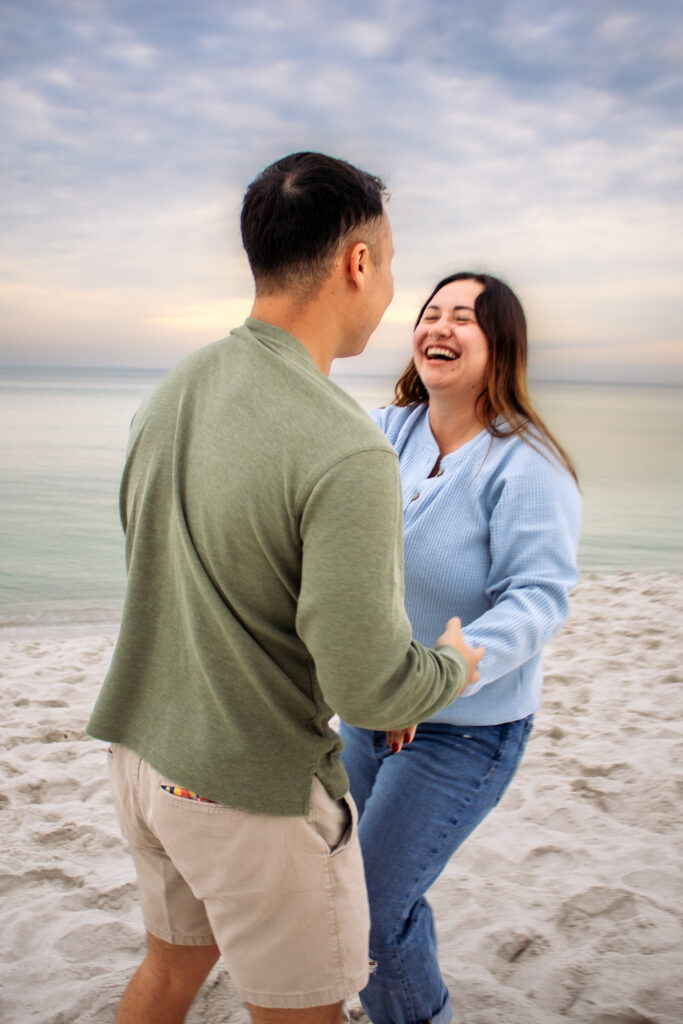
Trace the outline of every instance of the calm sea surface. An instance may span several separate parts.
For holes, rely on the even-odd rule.
[[[123,545],[118,518],[117,495],[129,422],[137,406],[162,375],[161,371],[130,370],[0,369],[0,627],[117,621],[124,586]],[[531,389],[539,410],[577,463],[584,495],[584,526],[579,558],[581,571],[611,572],[625,570],[683,572],[683,388],[629,386],[537,384]],[[333,378],[368,409],[390,400],[392,381],[381,377],[354,377],[338,375]]]

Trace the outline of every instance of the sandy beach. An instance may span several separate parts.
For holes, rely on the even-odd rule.
[[[521,771],[500,805],[453,861],[431,892],[439,929],[442,960],[459,1024],[548,1024],[565,1020],[591,1024],[679,1024],[683,1019],[683,829],[680,812],[683,789],[683,576],[628,574],[583,577],[575,593],[570,620],[547,653],[545,699]],[[6,1024],[105,1024],[113,1020],[118,999],[143,950],[143,933],[132,866],[119,833],[108,791],[105,746],[88,738],[83,729],[113,648],[114,633],[1,635],[0,816],[2,823],[0,963],[0,1019]],[[220,964],[212,973],[188,1018],[191,1024],[245,1024],[249,1019]]]

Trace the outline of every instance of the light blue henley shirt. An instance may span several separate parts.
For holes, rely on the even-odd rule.
[[[577,581],[576,554],[580,525],[580,496],[573,478],[548,453],[546,457],[518,437],[494,438],[485,430],[456,451],[442,458],[437,476],[428,477],[440,454],[428,421],[428,405],[385,408],[370,414],[398,452],[403,491],[406,607],[415,639],[430,648],[443,631],[448,617],[459,615],[468,644],[487,648],[480,666],[481,679],[429,721],[466,725],[486,725],[518,720],[538,710],[542,698],[542,649],[560,629],[568,613],[568,594]]]

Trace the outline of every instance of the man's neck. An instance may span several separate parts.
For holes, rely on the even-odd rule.
[[[319,301],[315,299],[308,303],[302,304],[285,295],[256,296],[250,316],[285,330],[295,337],[310,353],[319,370],[325,375],[329,375],[332,362],[338,352],[339,340],[331,325],[329,316],[323,317]]]

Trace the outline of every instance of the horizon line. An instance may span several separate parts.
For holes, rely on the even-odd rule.
[[[0,363],[0,373],[7,371],[25,372],[30,371],[57,372],[86,372],[90,373],[129,372],[144,374],[164,374],[170,371],[176,364],[169,366],[95,365],[73,364],[44,364],[40,363],[26,364]],[[683,380],[678,381],[606,379],[601,377],[587,378],[572,378],[559,376],[549,377],[536,375],[530,372],[528,379],[530,383],[556,385],[677,388],[683,388]],[[389,372],[337,369],[333,365],[330,376],[384,380],[397,377],[394,372]]]

